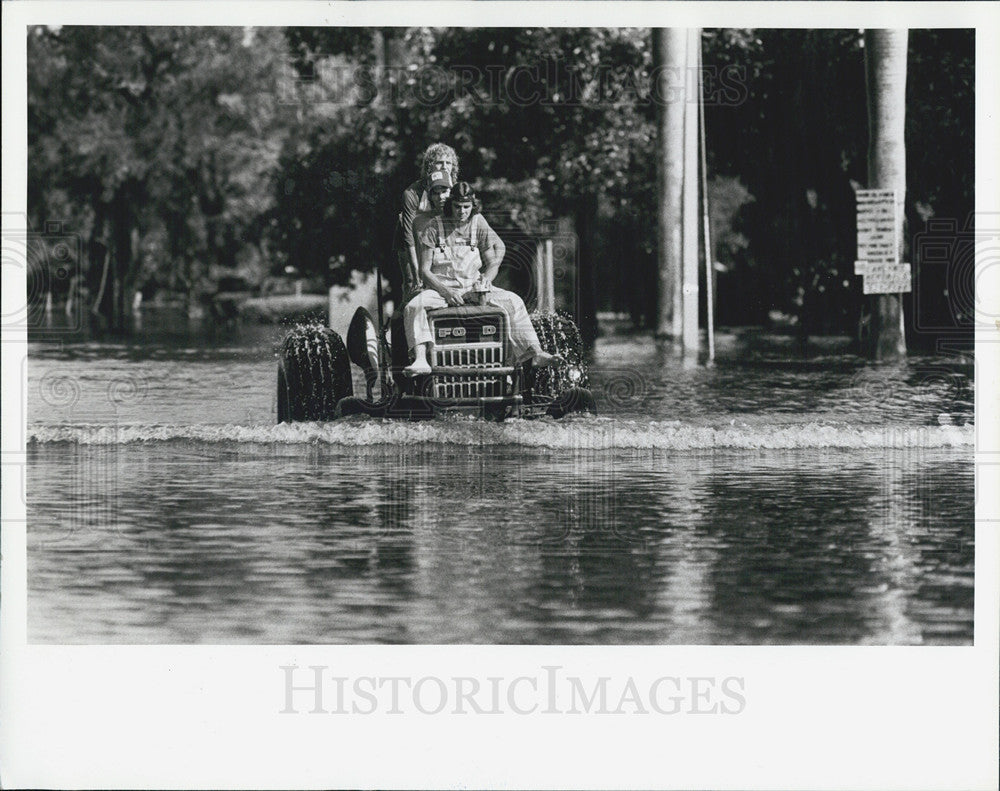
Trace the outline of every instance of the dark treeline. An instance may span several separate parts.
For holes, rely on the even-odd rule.
[[[391,233],[401,191],[417,176],[420,153],[438,139],[456,147],[463,177],[478,187],[489,218],[508,242],[511,283],[523,286],[536,237],[569,237],[567,260],[557,267],[565,302],[577,311],[584,334],[594,337],[596,310],[626,311],[638,327],[653,322],[655,287],[655,97],[651,93],[648,29],[296,29],[63,27],[32,29],[28,41],[29,221],[38,233],[79,239],[73,259],[37,273],[57,295],[79,285],[111,324],[121,324],[134,290],[196,301],[221,289],[252,288],[292,267],[317,285],[348,283],[351,272],[390,262]],[[725,30],[703,32],[703,74],[713,246],[718,275],[718,324],[766,324],[775,311],[793,319],[804,332],[853,332],[862,303],[860,278],[855,277],[854,187],[865,187],[867,132],[862,36],[859,31]],[[910,37],[907,119],[909,239],[920,287],[914,291],[923,326],[968,326],[969,316],[956,316],[954,271],[938,260],[919,269],[927,220],[949,245],[965,237],[939,229],[963,228],[973,208],[974,33],[966,30],[912,31]],[[666,100],[694,98],[691,88]]]

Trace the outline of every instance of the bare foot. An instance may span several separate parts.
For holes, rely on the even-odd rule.
[[[418,360],[408,366],[404,367],[403,372],[405,376],[411,377],[430,374],[432,369],[426,360]]]
[[[539,350],[533,354],[531,358],[532,364],[536,367],[556,367],[566,362],[561,356],[552,354]]]

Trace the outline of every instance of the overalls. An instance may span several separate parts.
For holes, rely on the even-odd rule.
[[[448,286],[463,293],[467,291],[480,279],[482,260],[473,228],[475,221],[470,221],[468,239],[460,235],[448,244],[442,219],[437,216],[437,242],[432,250],[431,271]],[[540,349],[539,341],[522,299],[515,293],[493,286],[487,295],[487,303],[504,308],[510,321],[511,339],[515,360],[519,362]],[[421,291],[404,306],[404,324],[408,345],[411,350],[418,344],[433,342],[426,310],[448,306],[446,301],[434,288]]]
[[[463,292],[468,290],[478,281],[482,267],[482,259],[474,237],[472,227],[474,223],[470,220],[468,238],[459,235],[451,244],[446,244],[447,239],[441,216],[436,218],[438,234],[438,243],[432,250],[431,271],[451,287]]]

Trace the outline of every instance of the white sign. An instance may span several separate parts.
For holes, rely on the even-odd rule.
[[[911,291],[911,264],[898,262],[898,248],[899,232],[897,220],[895,191],[880,189],[856,190],[857,208],[857,239],[858,259],[855,263],[855,274],[863,277],[863,294],[900,293]]]
[[[868,262],[891,263],[898,263],[898,239],[895,198],[895,190],[857,190],[857,241],[858,259]]]
[[[885,264],[866,262],[856,262],[856,271],[859,263],[866,264],[863,274],[863,294],[902,293],[911,291],[911,267],[909,263],[897,264]]]

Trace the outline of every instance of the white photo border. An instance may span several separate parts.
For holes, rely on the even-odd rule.
[[[25,333],[3,332],[2,616],[0,656],[0,779],[4,787],[121,788],[773,788],[996,788],[1000,547],[1000,409],[1000,325],[976,331],[977,488],[974,646],[950,648],[896,647],[228,646],[51,646],[26,643],[26,529],[24,507]],[[1000,139],[1000,29],[990,3],[611,3],[369,2],[365,3],[13,2],[3,4],[3,228],[26,214],[26,27],[34,24],[195,25],[510,26],[838,27],[976,27],[976,210],[995,213],[1000,209],[996,140]],[[547,667],[594,682],[603,675],[647,684],[658,678],[740,678],[743,706],[734,714],[573,715],[544,713],[464,714],[339,714],[283,713],[289,667],[321,666],[326,677],[545,677]],[[977,270],[977,300],[1000,306],[1000,266]],[[3,290],[24,293],[24,281],[4,268]]]

